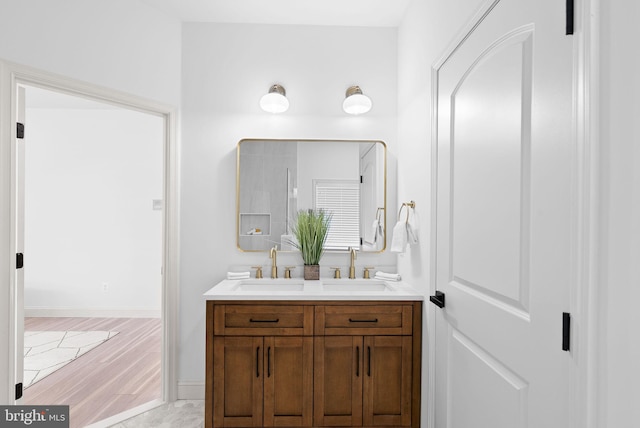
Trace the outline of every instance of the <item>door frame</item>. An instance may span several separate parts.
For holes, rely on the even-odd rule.
[[[110,104],[120,107],[162,117],[164,121],[164,137],[163,194],[164,202],[162,236],[162,351],[162,402],[171,402],[177,400],[177,361],[176,354],[177,340],[178,302],[179,218],[179,151],[177,137],[177,110],[173,107],[129,94],[6,61],[0,59],[0,315],[0,348],[6,349],[0,353],[0,403],[15,404],[15,380],[17,320],[19,313],[17,306],[15,256],[15,239],[17,220],[15,203],[17,194],[16,169],[16,93],[19,85],[28,85]]]
[[[572,201],[572,208],[575,218],[572,231],[572,276],[570,286],[571,340],[571,355],[574,363],[572,377],[570,404],[571,428],[596,428],[604,403],[599,402],[599,344],[607,342],[599,325],[598,301],[601,297],[598,283],[600,258],[598,249],[599,233],[600,156],[599,123],[599,18],[600,0],[575,0],[574,25],[573,43],[573,106],[574,112],[573,137],[573,171],[572,189],[576,196]],[[476,27],[500,0],[485,0],[473,16],[447,47],[431,68],[431,211],[430,234],[435,238],[437,229],[437,169],[438,71]],[[427,304],[427,315],[425,319],[428,347],[428,376],[427,427],[435,428],[435,337],[436,307]],[[432,296],[436,290],[436,240],[432,239],[430,245],[430,264],[429,291]]]

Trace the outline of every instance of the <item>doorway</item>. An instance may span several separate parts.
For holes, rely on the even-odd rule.
[[[83,426],[162,397],[161,392],[162,199],[163,119],[158,116],[31,86],[25,86],[25,132],[24,246],[29,262],[24,274],[25,340],[24,377],[24,405],[70,404],[71,426]]]
[[[127,413],[127,417],[149,409],[164,401],[176,400],[177,390],[175,356],[177,304],[178,219],[177,212],[178,166],[176,137],[175,110],[168,106],[127,94],[11,63],[0,61],[0,130],[0,163],[2,163],[0,189],[3,212],[12,214],[3,217],[0,228],[0,234],[3,238],[0,252],[5,255],[22,253],[20,233],[24,223],[21,208],[25,196],[20,187],[22,171],[17,154],[22,151],[17,123],[24,119],[24,105],[21,101],[20,92],[26,87],[36,87],[114,105],[129,110],[146,113],[160,118],[162,130],[162,174],[161,249],[159,270],[161,275],[160,299],[161,333],[161,399],[134,409]],[[23,358],[23,340],[24,298],[23,276],[29,265],[29,255],[27,250],[24,255],[24,267],[19,263],[8,263],[10,257],[3,257],[0,263],[0,275],[8,280],[0,282],[0,290],[10,297],[1,304],[0,330],[7,333],[0,334],[0,342],[7,345],[2,347],[5,351],[0,354],[0,363],[9,368],[0,380],[8,387],[0,392],[0,400],[22,404]],[[117,424],[119,415],[115,415],[109,422]],[[114,290],[109,283],[107,290]]]

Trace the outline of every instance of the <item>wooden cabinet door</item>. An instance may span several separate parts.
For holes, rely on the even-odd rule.
[[[214,337],[214,362],[213,419],[215,427],[261,427],[263,423],[263,337]]]
[[[412,375],[412,338],[408,336],[366,336],[364,340],[364,364],[365,372],[363,378],[363,417],[365,426],[391,426],[398,427],[411,425]]]
[[[362,426],[362,380],[364,372],[363,361],[363,336],[323,336],[314,338],[314,426]]]
[[[292,426],[299,427],[312,426],[313,392],[313,337],[265,337],[264,342],[264,427],[283,427]]]

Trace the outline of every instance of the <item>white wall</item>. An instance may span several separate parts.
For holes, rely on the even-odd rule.
[[[210,24],[186,23],[183,30],[182,154],[181,293],[180,358],[179,377],[182,382],[201,382],[204,378],[205,305],[200,295],[224,277],[229,268],[245,268],[259,264],[269,266],[268,253],[241,253],[235,246],[235,151],[237,142],[243,138],[378,139],[388,143],[391,156],[390,189],[395,189],[396,112],[396,30],[387,28],[365,28]],[[357,84],[373,99],[373,109],[366,115],[354,117],[343,114],[341,107],[345,91],[352,84]],[[285,86],[291,107],[284,115],[272,115],[260,111],[258,101],[274,82]],[[387,253],[358,256],[358,265],[395,266],[395,257]],[[320,266],[348,266],[349,256],[345,254],[325,254]],[[303,265],[296,254],[279,254],[279,265]],[[395,206],[395,195],[390,195],[390,207]],[[302,269],[293,271],[298,276]]]
[[[180,21],[138,1],[124,0],[0,0],[0,58],[10,61],[158,101],[178,107],[180,97],[180,73],[181,25]]]
[[[139,315],[159,316],[161,304],[162,211],[152,211],[152,199],[163,199],[163,121],[160,117],[123,109],[70,109],[28,108],[26,117],[27,137],[25,200],[25,251],[28,268],[25,272],[25,314],[53,314],[72,316],[89,313],[100,314],[102,310],[114,310],[125,315],[139,312]],[[26,89],[28,101],[31,89]],[[108,290],[103,291],[103,284],[107,284]]]
[[[601,334],[601,349],[599,397],[601,403],[598,427],[635,428],[640,418],[640,389],[640,312],[638,308],[640,296],[640,173],[640,57],[632,42],[640,39],[640,7],[636,0],[624,0],[615,2],[601,2],[601,56],[599,64],[601,73],[600,142],[602,148],[601,243],[600,249],[602,258],[599,301]]]

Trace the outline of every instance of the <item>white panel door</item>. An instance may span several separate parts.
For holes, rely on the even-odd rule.
[[[568,310],[571,267],[572,133],[572,38],[564,34],[565,17],[564,2],[548,0],[498,0],[487,3],[484,10],[434,70],[437,93],[437,142],[436,289],[445,293],[445,308],[436,310],[436,427],[441,428],[564,428],[570,426],[568,404],[572,365],[570,353],[562,351],[562,312]]]

